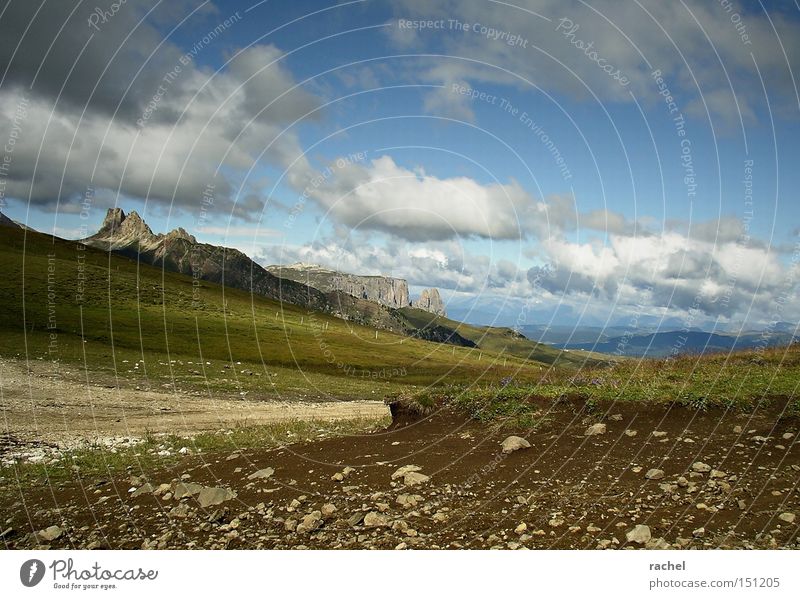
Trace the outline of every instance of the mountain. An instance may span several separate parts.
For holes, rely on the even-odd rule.
[[[6,227],[18,229],[22,228],[21,226],[0,212],[0,227]]]
[[[311,311],[325,313],[369,327],[391,331],[425,340],[469,347],[476,345],[454,330],[435,327],[417,327],[398,310],[388,304],[409,305],[407,284],[404,280],[381,277],[362,277],[318,269],[309,270],[307,278],[313,285],[284,276],[278,276],[258,264],[238,250],[199,242],[181,227],[164,234],[155,234],[135,210],[127,214],[120,208],[109,209],[103,222],[97,233],[81,241],[84,245],[121,255],[165,270],[190,276],[197,281],[206,281],[250,292],[255,295],[305,308]],[[284,275],[291,272],[299,280],[301,269],[288,268],[279,271]],[[334,284],[359,293],[360,297],[339,288]],[[382,302],[364,297],[382,297]],[[310,276],[319,270],[319,279]],[[332,279],[331,285],[323,284]],[[435,296],[431,305],[435,307]]]
[[[123,255],[166,270],[191,276],[198,280],[208,281],[251,292],[256,295],[326,313],[351,321],[377,328],[405,332],[406,325],[401,318],[381,306],[339,291],[325,291],[272,274],[238,250],[199,242],[181,227],[164,234],[155,234],[134,210],[127,214],[120,208],[109,209],[99,232],[81,241],[85,245]]]
[[[755,331],[738,334],[718,333],[690,330],[627,335],[612,337],[602,337],[590,342],[575,342],[558,344],[561,348],[583,350],[622,356],[655,358],[681,354],[699,354],[775,346],[792,343],[794,339],[791,333],[781,332]]]
[[[267,267],[267,271],[278,277],[307,285],[326,292],[340,291],[361,299],[376,302],[389,308],[398,309],[412,306],[439,315],[445,315],[445,306],[437,289],[425,289],[418,300],[411,302],[408,284],[406,280],[387,276],[359,275],[340,272],[314,264],[296,263],[287,266],[275,265]]]

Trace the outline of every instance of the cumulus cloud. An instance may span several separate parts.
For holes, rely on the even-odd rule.
[[[388,232],[408,240],[420,241],[441,240],[457,237],[471,237],[489,239],[519,239],[527,235],[527,225],[538,211],[537,203],[517,182],[482,184],[468,177],[442,178],[427,174],[422,168],[410,169],[397,165],[391,157],[384,155],[366,163],[350,163],[336,171],[335,176],[313,190],[312,197],[336,220],[352,228]]]
[[[303,154],[295,132],[282,133],[286,126],[319,106],[318,99],[296,87],[296,82],[282,60],[283,52],[273,45],[252,46],[241,52],[228,52],[229,62],[219,73],[201,65],[199,57],[238,23],[235,15],[224,15],[200,2],[179,2],[158,10],[139,22],[153,3],[131,0],[96,31],[86,24],[95,4],[70,12],[69,3],[53,3],[44,15],[33,19],[33,3],[12,3],[0,21],[0,54],[10,67],[0,95],[0,130],[11,130],[20,105],[26,113],[10,167],[6,195],[28,200],[34,207],[75,211],[89,187],[184,209],[197,209],[205,194],[214,199],[210,209],[249,219],[258,218],[265,200],[259,182],[250,182],[242,188],[242,173],[253,166],[258,156],[285,167]],[[165,37],[160,24],[167,19],[173,26],[200,5],[205,7],[186,21],[198,37],[187,53]],[[20,23],[33,24],[23,38]],[[302,157],[295,168],[308,168]]]

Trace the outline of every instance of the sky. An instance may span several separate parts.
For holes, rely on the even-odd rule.
[[[4,214],[38,230],[77,240],[97,230],[109,206],[138,211],[157,234],[181,226],[202,241],[236,247],[264,265],[300,261],[360,274],[383,274],[407,279],[413,292],[438,286],[451,315],[473,323],[699,327],[733,331],[769,327],[776,321],[799,322],[800,203],[796,196],[800,183],[800,6],[795,2],[661,1],[496,1],[414,0],[340,2],[145,0],[75,2],[13,0],[0,4],[0,208]]]

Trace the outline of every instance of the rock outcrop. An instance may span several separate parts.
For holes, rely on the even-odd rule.
[[[286,266],[268,266],[267,270],[277,276],[304,284],[326,292],[335,291],[340,291],[361,299],[372,301],[391,308],[399,309],[410,305],[408,285],[405,280],[386,276],[365,276],[348,274],[328,269],[318,265],[299,263]]]
[[[413,305],[414,307],[442,316],[446,316],[445,307],[439,292],[435,287],[431,289],[426,289],[422,291],[419,299]]]

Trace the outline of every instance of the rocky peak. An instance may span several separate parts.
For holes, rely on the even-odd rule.
[[[435,287],[430,289],[424,289],[421,293],[420,298],[414,303],[414,307],[433,313],[437,315],[446,316],[445,307],[439,292]]]
[[[191,243],[197,243],[196,238],[181,227],[179,227],[167,233],[166,238],[168,240],[183,240],[187,241]]]
[[[131,238],[135,239],[140,238],[148,239],[154,237],[152,230],[150,228],[136,211],[132,211],[126,215],[124,211],[120,208],[110,208],[107,212],[106,216],[96,236],[110,237],[108,236]]]

